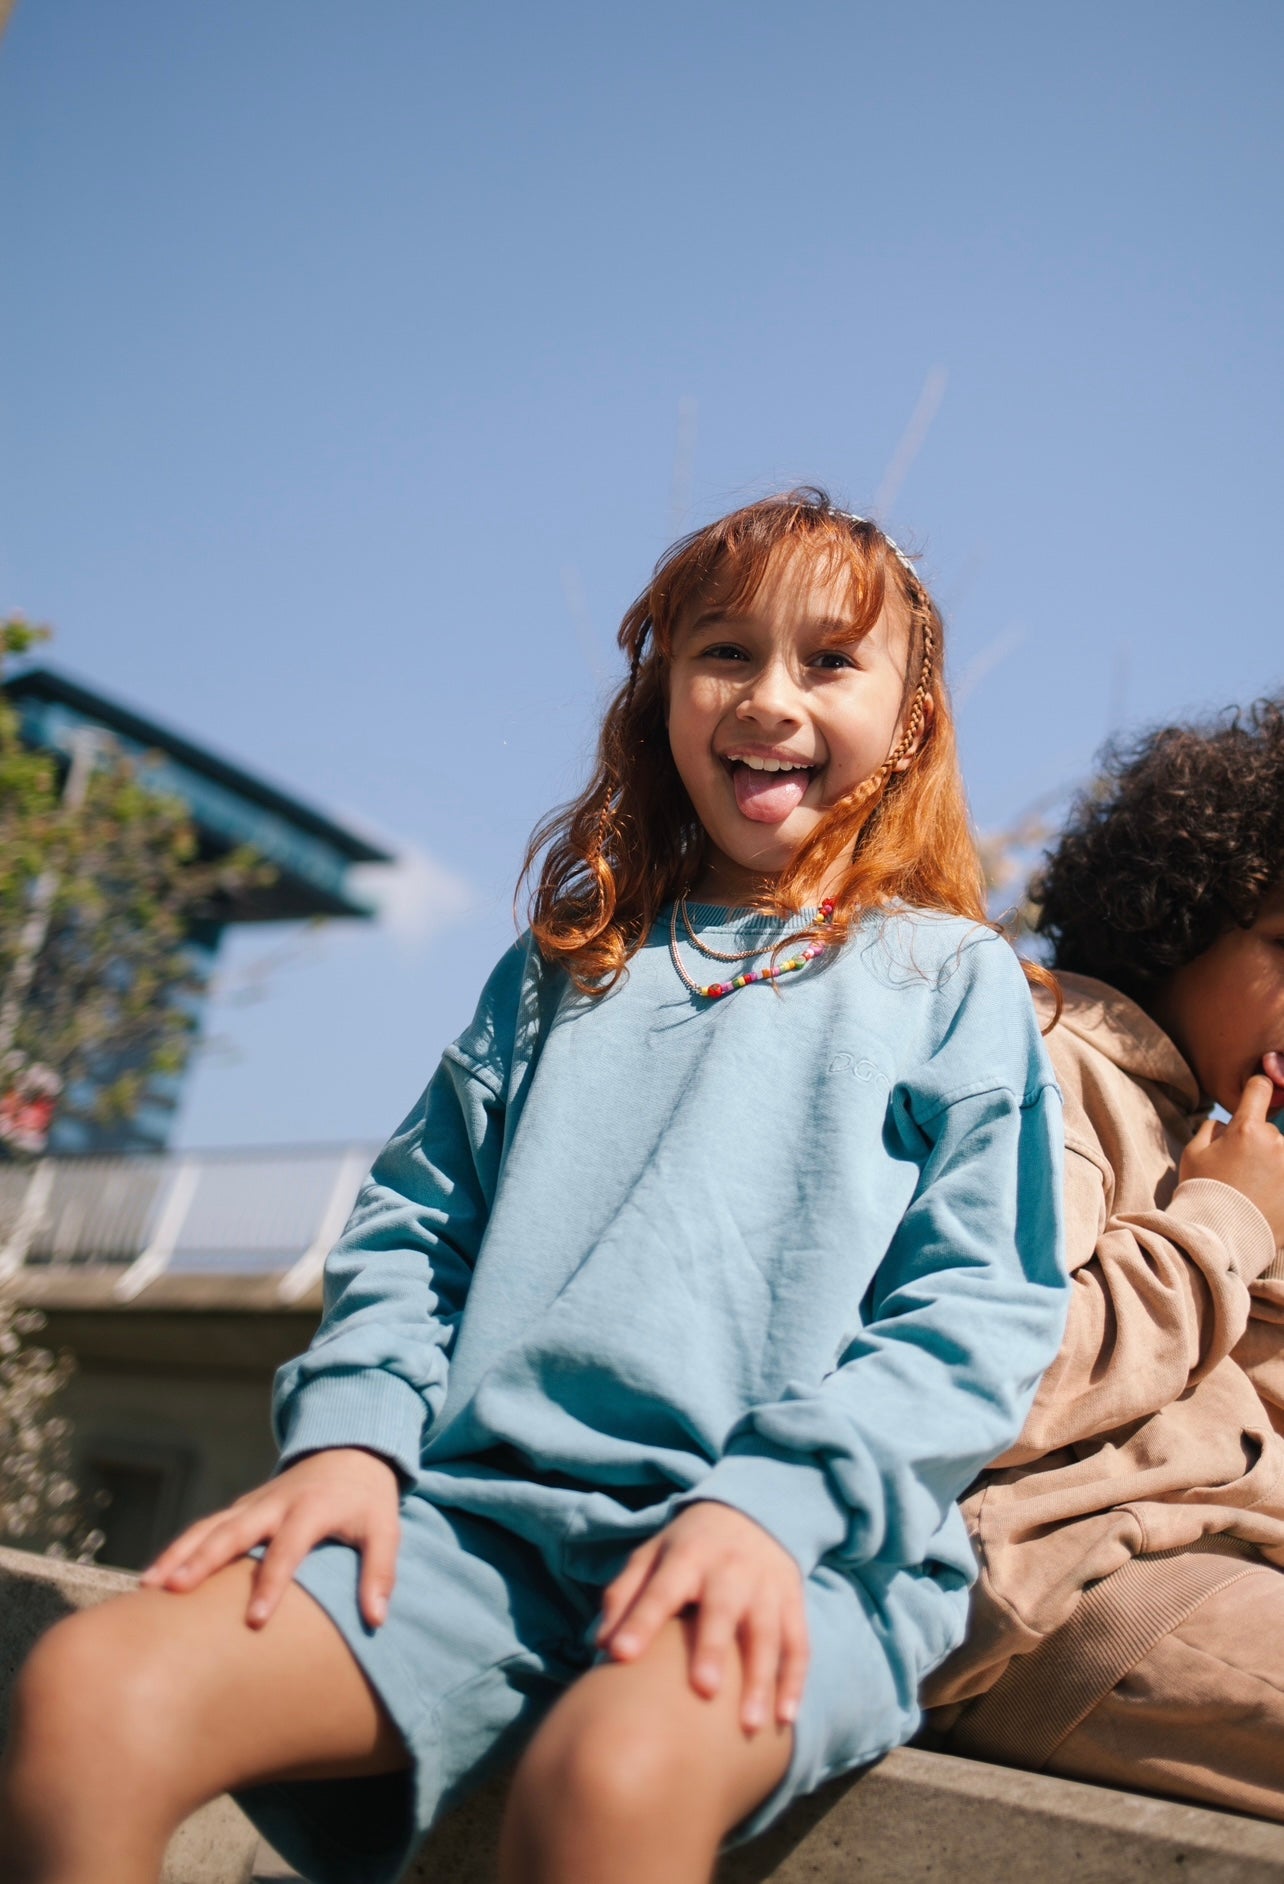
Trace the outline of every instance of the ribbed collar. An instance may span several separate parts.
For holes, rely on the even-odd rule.
[[[703,937],[707,935],[736,936],[747,942],[761,937],[764,948],[770,947],[784,935],[807,928],[820,914],[817,906],[802,909],[785,918],[757,910],[693,902],[687,902],[687,913],[693,928]],[[667,939],[672,911],[671,902],[661,909],[656,927]],[[678,935],[681,942],[684,932],[679,916]]]

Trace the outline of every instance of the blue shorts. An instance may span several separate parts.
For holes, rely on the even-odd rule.
[[[379,1778],[286,1782],[239,1792],[238,1801],[266,1838],[314,1884],[393,1884],[432,1825],[496,1767],[515,1758],[544,1714],[570,1682],[592,1665],[601,1586],[555,1574],[535,1546],[487,1519],[441,1508],[413,1493],[404,1498],[397,1580],[387,1622],[376,1632],[363,1623],[358,1606],[359,1559],[352,1547],[328,1541],[315,1549],[296,1572],[297,1581],[329,1614],[397,1726],[411,1755],[410,1771]],[[919,1722],[918,1684],[962,1639],[968,1591],[954,1578],[948,1587],[925,1571],[867,1569],[852,1577],[822,1563],[806,1584],[811,1660],[790,1766],[781,1784],[736,1834],[737,1842],[766,1827],[796,1798],[842,1772],[868,1764],[911,1737]]]

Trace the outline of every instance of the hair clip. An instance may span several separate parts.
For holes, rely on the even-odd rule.
[[[898,560],[916,582],[922,582],[915,565],[907,555],[882,527],[873,520],[845,510],[836,509],[831,513],[853,524],[872,528],[877,530]]]

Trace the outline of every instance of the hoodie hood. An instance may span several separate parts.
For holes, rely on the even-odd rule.
[[[1170,1105],[1185,1115],[1199,1115],[1209,1110],[1189,1065],[1167,1034],[1135,1002],[1107,984],[1085,975],[1055,971],[1065,999],[1061,1016],[1046,1042],[1056,1059],[1056,1036],[1062,1029],[1105,1057],[1124,1074],[1158,1088]],[[1034,997],[1044,1026],[1052,1018],[1052,997],[1038,989]]]

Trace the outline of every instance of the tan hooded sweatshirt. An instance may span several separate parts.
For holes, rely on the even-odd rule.
[[[1072,1280],[1068,1326],[1061,1352],[1047,1373],[1018,1443],[978,1480],[962,1503],[981,1565],[968,1639],[927,1684],[926,1704],[947,1709],[933,1723],[948,1731],[962,1701],[988,1692],[1009,1668],[1001,1721],[988,1743],[995,1757],[1014,1757],[1043,1714],[1081,1717],[1167,1628],[1176,1626],[1205,1591],[1197,1573],[1183,1596],[1186,1571],[1227,1568],[1183,1557],[1183,1567],[1163,1562],[1161,1583],[1141,1563],[1104,1586],[1097,1581],[1155,1553],[1230,1550],[1284,1566],[1284,1262],[1265,1217],[1243,1193],[1213,1180],[1176,1181],[1179,1157],[1205,1113],[1193,1075],[1171,1041],[1135,1004],[1099,981],[1064,974],[1065,1009],[1046,1041],[1065,1097],[1067,1258]],[[1052,1642],[1035,1663],[1015,1663],[1064,1628],[1064,1668]],[[984,1705],[998,1717],[1000,1694]]]

